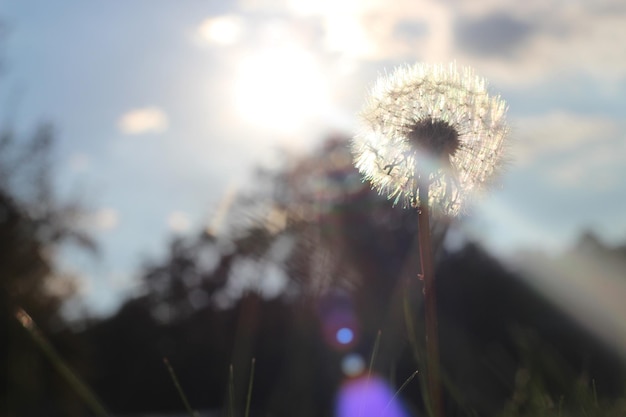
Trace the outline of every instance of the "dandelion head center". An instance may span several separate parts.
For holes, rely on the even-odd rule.
[[[429,156],[436,160],[441,160],[454,155],[460,146],[459,134],[455,128],[445,121],[433,119],[423,119],[411,126],[407,136],[409,142],[416,152],[424,152]]]

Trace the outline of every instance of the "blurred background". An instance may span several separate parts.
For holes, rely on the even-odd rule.
[[[587,415],[625,415],[624,362],[626,355],[626,163],[626,6],[620,1],[382,1],[249,0],[214,2],[137,1],[123,4],[0,0],[0,276],[7,382],[1,391],[6,416],[80,416],[95,413],[49,358],[35,333],[43,337],[112,415],[184,415],[184,406],[161,358],[168,357],[193,407],[205,414],[243,415],[252,358],[256,361],[251,415],[424,415],[419,376],[392,398],[406,379],[421,368],[421,285],[416,279],[415,213],[397,208],[370,190],[353,168],[347,142],[359,127],[357,114],[374,80],[401,63],[451,61],[474,67],[508,103],[511,132],[501,178],[460,218],[436,224],[442,362],[449,415]],[[363,392],[385,405],[357,406]],[[32,317],[40,332],[18,313],[22,309]],[[370,372],[377,383],[358,385]]]

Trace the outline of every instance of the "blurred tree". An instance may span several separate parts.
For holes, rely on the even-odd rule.
[[[0,401],[9,416],[23,416],[60,413],[67,415],[78,415],[80,408],[75,406],[76,401],[68,391],[67,387],[54,372],[25,330],[18,325],[15,316],[18,307],[26,310],[46,334],[55,333],[54,341],[61,351],[67,351],[69,357],[78,357],[65,329],[60,311],[63,300],[72,295],[75,289],[75,279],[59,270],[55,262],[55,251],[62,244],[72,241],[91,249],[95,248],[93,242],[73,226],[79,211],[78,205],[58,202],[54,192],[51,177],[51,151],[54,135],[50,125],[41,125],[28,140],[18,140],[13,129],[0,130],[0,308],[2,333],[8,342],[0,345],[0,356],[7,358],[5,378],[7,385],[1,388]]]
[[[373,371],[387,379],[395,390],[422,364],[415,360],[423,340],[420,284],[415,244],[416,214],[412,211],[392,207],[389,201],[369,190],[353,167],[346,137],[336,136],[310,155],[286,160],[284,166],[259,171],[252,191],[240,196],[230,209],[226,231],[220,235],[204,231],[190,237],[173,239],[165,258],[147,263],[142,274],[146,294],[127,303],[118,314],[87,331],[99,364],[94,385],[115,413],[179,410],[183,407],[160,359],[168,356],[194,408],[225,409],[231,405],[228,393],[230,363],[234,369],[234,409],[239,415],[244,404],[251,358],[257,358],[252,407],[260,415],[295,416],[333,415],[333,402],[342,383],[365,373],[379,329],[382,335]],[[496,415],[508,404],[522,411],[525,399],[513,398],[522,388],[516,382],[529,372],[541,387],[540,398],[574,397],[580,388],[576,377],[582,373],[602,383],[598,395],[617,395],[621,381],[611,373],[621,362],[574,324],[570,318],[526,285],[522,277],[508,270],[478,246],[470,243],[452,251],[440,246],[437,275],[442,356],[449,416]],[[422,411],[418,377],[400,396]],[[348,353],[361,358],[366,367],[351,374],[341,367]],[[434,227],[440,243],[450,225],[441,222]],[[336,336],[341,328],[350,328],[353,338],[343,342]],[[410,307],[409,324],[403,310],[405,298]],[[543,258],[537,253],[528,262],[533,265]]]
[[[118,314],[86,332],[100,365],[93,384],[114,412],[139,411],[142,397],[144,410],[170,409],[180,404],[159,357],[167,356],[179,374],[192,403],[199,407],[225,407],[224,389],[228,380],[228,364],[234,364],[235,402],[243,405],[251,358],[257,357],[257,379],[253,404],[259,410],[272,410],[281,415],[318,415],[332,413],[333,396],[343,377],[339,363],[349,347],[368,358],[379,328],[386,330],[384,347],[378,359],[382,371],[389,368],[404,345],[401,311],[399,277],[413,274],[406,262],[417,222],[407,211],[393,209],[385,199],[368,190],[353,167],[346,137],[331,137],[315,154],[285,161],[286,165],[274,170],[260,170],[253,191],[240,196],[230,209],[226,233],[216,235],[205,230],[192,237],[172,239],[166,258],[145,264],[142,274],[146,294],[129,302]],[[335,334],[341,325],[353,326],[356,341],[346,346],[337,341]]]

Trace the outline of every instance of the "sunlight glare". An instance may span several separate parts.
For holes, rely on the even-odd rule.
[[[241,60],[235,78],[233,97],[236,111],[241,118],[252,125],[274,132],[287,133],[294,133],[321,113],[328,100],[328,94],[324,80],[314,57],[303,49],[294,47],[283,47],[260,50],[247,56]]]

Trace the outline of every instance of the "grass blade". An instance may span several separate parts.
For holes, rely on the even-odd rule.
[[[50,361],[59,373],[89,407],[97,417],[105,417],[109,415],[93,392],[78,377],[69,367],[56,351],[36,325],[30,316],[23,309],[19,308],[15,314],[16,318]]]
[[[366,387],[368,387],[370,382],[374,364],[378,351],[379,346],[382,332],[379,328],[377,334],[372,352],[370,359],[368,370],[366,381]],[[361,399],[359,406],[358,417],[362,417],[363,407],[363,402]]]
[[[234,365],[230,364],[229,371],[229,392],[228,417],[234,417],[234,371],[233,366]]]
[[[198,413],[192,409],[176,375],[174,370],[166,357],[164,356],[163,361],[175,386],[182,401],[187,411],[191,417],[198,417]]]
[[[382,334],[381,330],[378,330],[375,342],[370,360],[368,371],[368,380],[371,376],[376,356],[378,356],[377,355],[380,343],[381,335]]]
[[[393,402],[401,392],[415,377],[419,372],[419,370],[416,370],[410,375],[396,392],[385,407],[383,411],[383,416],[384,416],[388,408]]]
[[[246,403],[245,412],[244,417],[249,417],[249,412],[250,408],[251,400],[253,385],[255,366],[255,358],[252,358],[251,364],[251,368],[250,372],[248,389]]]

